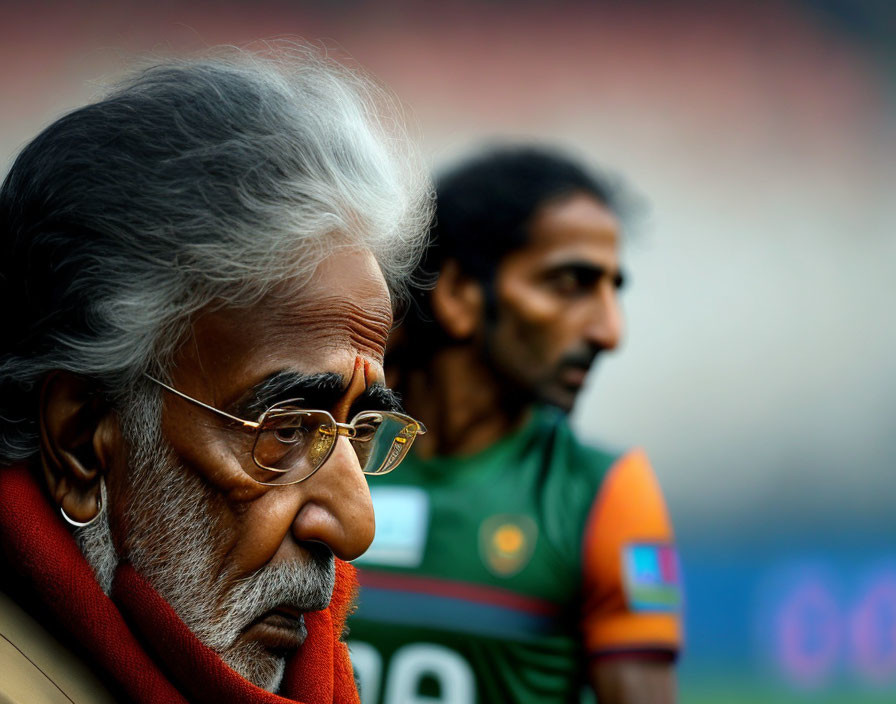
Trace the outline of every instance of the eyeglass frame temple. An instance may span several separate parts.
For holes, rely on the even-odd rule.
[[[255,430],[260,429],[260,423],[242,419],[205,403],[186,394],[157,379],[149,374],[144,372],[144,376],[165,389],[181,398],[221,416],[227,418],[240,424],[247,428]]]
[[[248,421],[235,416],[192,397],[180,391],[144,372],[144,376],[165,389],[184,399],[221,416],[239,423],[248,428],[256,430],[262,426],[259,422]],[[336,428],[336,435],[352,438],[356,435],[353,423],[341,423],[332,418],[332,421]],[[417,427],[414,435],[421,435],[426,433],[426,428],[416,419],[406,416],[410,420],[414,422]],[[404,414],[395,414],[401,416]]]

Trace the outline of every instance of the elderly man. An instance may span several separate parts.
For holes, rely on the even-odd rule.
[[[438,183],[437,219],[423,271],[441,273],[435,288],[416,291],[418,306],[406,317],[386,364],[407,406],[431,428],[403,469],[372,489],[380,527],[372,548],[362,559],[360,607],[351,623],[351,646],[364,704],[397,704],[429,696],[455,704],[510,702],[539,704],[576,701],[583,685],[590,685],[602,704],[662,703],[675,699],[673,660],[680,644],[679,589],[672,532],[658,484],[643,451],[610,452],[581,443],[565,420],[596,357],[618,346],[623,330],[617,292],[623,281],[619,250],[620,234],[613,189],[573,161],[549,150],[516,147],[491,150],[445,174]]]
[[[0,545],[3,551],[0,698],[5,701],[250,702],[349,702],[358,699],[341,631],[354,586],[350,561],[369,547],[375,523],[364,474],[385,474],[399,463],[422,426],[400,412],[383,381],[382,356],[392,319],[391,302],[418,255],[430,213],[427,180],[404,140],[375,112],[384,102],[367,81],[309,54],[288,58],[233,53],[209,59],[166,63],[147,68],[103,99],[60,118],[29,144],[15,161],[0,191],[0,285],[5,303],[0,363]]]

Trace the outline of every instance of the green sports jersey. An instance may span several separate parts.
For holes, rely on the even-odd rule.
[[[613,607],[608,618],[596,618],[616,594],[592,599],[595,581],[587,573],[601,570],[603,547],[587,548],[589,525],[595,525],[595,500],[619,457],[579,443],[560,411],[540,407],[522,428],[472,457],[407,458],[397,471],[370,482],[377,519],[377,536],[369,552],[356,562],[362,587],[357,612],[350,621],[349,642],[364,704],[395,704],[411,702],[567,702],[579,699],[587,655],[606,646],[614,650],[613,630],[619,627],[620,608]],[[677,647],[677,637],[657,628],[639,639],[618,641],[618,646]],[[655,607],[656,599],[642,589],[640,593]],[[665,540],[661,532],[643,538]]]

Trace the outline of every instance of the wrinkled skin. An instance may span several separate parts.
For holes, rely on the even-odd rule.
[[[364,391],[383,381],[382,354],[392,319],[388,290],[375,259],[367,251],[340,250],[321,263],[310,282],[296,292],[284,288],[249,308],[208,310],[196,316],[189,336],[174,355],[170,385],[191,397],[238,416],[261,381],[282,372],[337,375],[337,389],[310,399],[311,406],[330,411],[337,421],[346,422],[370,401]],[[257,484],[242,470],[251,468],[252,433],[166,391],[162,394],[161,437],[177,470],[193,474],[205,495],[194,499],[203,503],[212,526],[210,576],[221,588],[205,597],[216,602],[205,605],[212,614],[224,609],[227,595],[239,582],[252,578],[260,569],[280,565],[319,570],[324,554],[350,560],[365,552],[374,535],[374,514],[365,477],[346,437],[339,438],[330,457],[315,474],[297,485],[271,487]],[[165,504],[149,509],[131,496],[129,449],[115,412],[94,409],[82,379],[59,372],[46,382],[43,395],[44,467],[51,495],[76,520],[87,521],[96,514],[99,482],[105,479],[112,544],[118,556],[129,556],[134,526],[149,519],[139,511],[165,511]],[[236,639],[279,655],[301,644],[301,605],[283,604],[287,611],[247,625]],[[145,531],[139,549],[153,564],[175,564],[185,556],[171,554],[170,542],[147,546]],[[301,390],[284,390],[282,400],[299,396]]]

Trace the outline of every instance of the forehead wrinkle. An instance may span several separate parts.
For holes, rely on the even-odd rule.
[[[387,338],[392,325],[392,309],[377,300],[372,301],[365,308],[343,298],[333,296],[306,303],[299,308],[275,312],[271,319],[275,323],[281,321],[290,327],[297,325],[301,326],[303,335],[316,338],[311,344],[322,347],[350,347],[377,360],[382,361]]]

